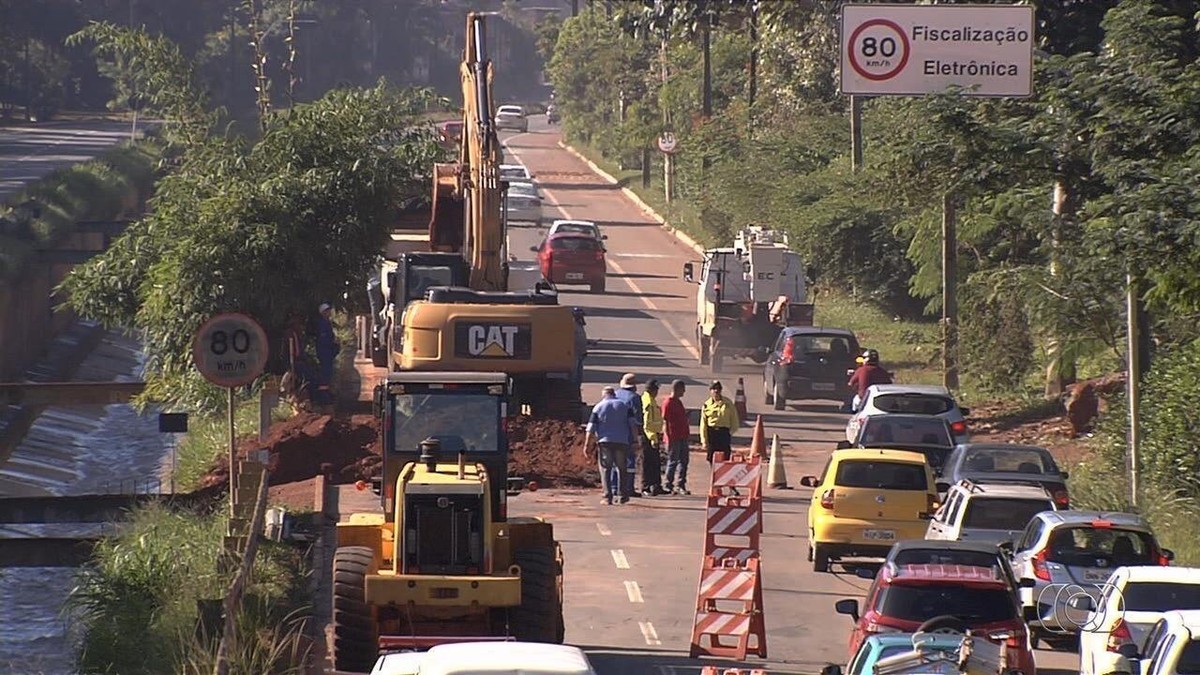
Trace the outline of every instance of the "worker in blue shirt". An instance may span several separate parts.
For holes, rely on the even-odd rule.
[[[634,482],[637,470],[637,460],[638,454],[637,450],[640,445],[641,430],[644,423],[641,397],[636,390],[638,384],[636,375],[632,373],[625,373],[620,380],[619,389],[616,390],[616,397],[630,407],[633,411],[638,430],[631,442],[631,448],[625,464],[628,480]],[[640,496],[642,492],[634,491],[633,496]]]
[[[592,448],[596,449],[599,469],[605,494],[604,503],[611,504],[619,492],[619,503],[627,503],[632,492],[633,482],[631,475],[611,470],[625,466],[637,430],[633,409],[619,399],[613,387],[608,386],[603,389],[603,398],[593,409],[587,425],[584,452],[590,458]]]

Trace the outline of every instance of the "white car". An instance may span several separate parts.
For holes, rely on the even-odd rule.
[[[510,192],[505,199],[505,211],[508,222],[526,222],[540,225],[542,221],[542,203],[539,197]]]
[[[541,196],[534,183],[522,181],[509,181],[508,186],[508,190],[509,194],[513,194],[541,199]]]
[[[424,652],[408,652],[382,655],[376,663],[370,675],[510,675],[516,673],[524,675],[596,675],[585,654],[577,647],[562,645],[506,641],[487,642],[468,642],[437,645]]]
[[[533,182],[533,176],[524,165],[516,164],[501,164],[499,168],[500,179],[512,182]]]
[[[1126,645],[1107,667],[1107,671],[1113,673],[1128,673],[1132,675],[1191,675],[1200,672],[1200,611],[1194,610],[1166,612],[1153,627],[1142,645]]]
[[[950,487],[945,501],[928,523],[925,539],[976,542],[997,545],[1008,542],[1025,530],[1031,520],[1040,512],[1057,510],[1053,497],[1041,486],[1010,483],[982,484],[964,480]]]
[[[560,220],[554,220],[547,234],[547,238],[560,233],[574,233],[587,235],[599,240],[606,240],[608,236],[601,234],[598,224],[592,221],[580,220],[558,219]]]
[[[944,419],[949,423],[956,443],[963,443],[967,441],[966,417],[970,409],[960,407],[947,387],[935,385],[890,384],[870,386],[860,410],[851,417],[846,427],[846,438],[850,443],[854,443],[863,419],[869,416],[891,413],[925,415],[935,415]]]
[[[1079,623],[1082,627],[1079,649],[1080,658],[1079,671],[1082,675],[1107,675],[1123,644],[1144,645],[1149,632],[1165,614],[1174,610],[1200,610],[1200,568],[1160,566],[1117,567],[1102,587],[1099,600],[1093,601],[1090,596],[1080,593],[1068,601],[1068,606],[1080,613]]]
[[[497,130],[513,130],[523,132],[528,132],[528,119],[522,107],[513,105],[506,105],[498,107],[495,117],[495,126]]]

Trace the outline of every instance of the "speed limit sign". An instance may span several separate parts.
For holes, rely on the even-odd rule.
[[[226,313],[215,316],[202,325],[195,335],[193,343],[193,358],[199,372],[211,383],[224,387],[237,387],[251,383],[264,371],[269,355],[269,344],[264,329],[253,319],[241,313]]]

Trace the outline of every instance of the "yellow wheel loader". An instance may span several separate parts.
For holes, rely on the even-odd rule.
[[[551,643],[563,642],[563,556],[551,524],[537,518],[507,518],[507,496],[520,488],[520,480],[507,476],[508,451],[506,421],[512,390],[510,379],[501,373],[437,373],[405,372],[389,374],[374,395],[383,438],[383,467],[378,488],[384,512],[355,514],[339,526],[333,566],[333,660],[335,671],[368,672],[382,651],[421,649],[448,642],[510,639]]]

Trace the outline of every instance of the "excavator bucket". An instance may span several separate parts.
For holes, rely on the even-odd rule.
[[[456,163],[435,165],[431,219],[429,223],[430,250],[438,252],[461,252],[465,243],[465,206],[458,183],[461,165]]]

